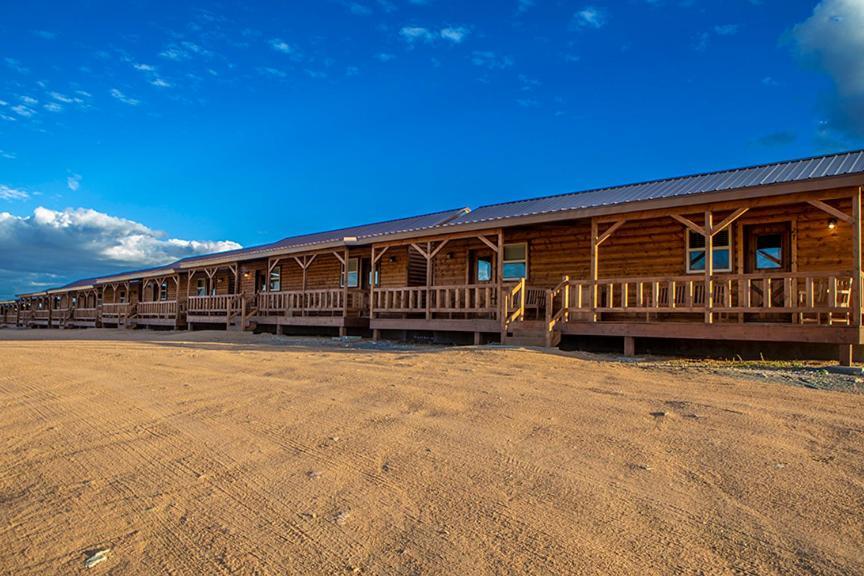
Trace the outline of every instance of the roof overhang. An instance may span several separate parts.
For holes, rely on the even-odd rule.
[[[510,217],[494,218],[473,222],[444,224],[422,232],[404,233],[390,235],[380,241],[391,242],[431,236],[444,236],[454,233],[495,229],[604,216],[619,215],[623,217],[629,214],[651,210],[685,209],[693,207],[726,202],[785,196],[800,193],[864,186],[864,174],[855,174],[797,182],[785,183],[739,189],[735,189],[636,201],[585,208],[572,209]]]

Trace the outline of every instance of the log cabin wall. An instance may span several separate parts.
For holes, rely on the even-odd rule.
[[[333,253],[321,253],[316,258],[309,266],[307,270],[307,289],[312,290],[318,289],[337,288],[340,286],[340,281],[342,265]],[[298,268],[298,279],[297,290],[302,289],[302,273]]]
[[[496,282],[496,272],[497,268],[495,254],[489,247],[476,238],[464,238],[450,241],[434,258],[432,264],[433,271],[432,280],[432,285],[444,286],[459,285],[475,283],[473,266],[478,258],[488,258],[492,263],[492,278],[488,281],[492,283]]]
[[[244,262],[239,264],[240,288],[239,292],[247,295],[251,295],[255,294],[257,290],[256,281],[256,274],[262,284],[266,287],[268,279],[268,263],[266,259],[260,259]]]
[[[850,225],[839,221],[833,230],[828,227],[831,215],[806,203],[796,203],[788,205],[752,208],[730,227],[732,273],[739,273],[740,262],[744,262],[743,230],[748,226],[760,223],[790,222],[793,269],[802,272],[848,271],[852,269],[852,231]],[[599,278],[672,276],[687,274],[687,240],[685,226],[667,216],[629,221],[616,231],[599,249]],[[590,274],[590,219],[505,229],[505,244],[528,242],[528,285],[553,288],[565,274],[575,279],[587,279]],[[851,215],[851,202],[848,198],[828,202],[845,213]],[[705,219],[699,215],[704,208],[682,211],[697,224],[702,225]],[[730,214],[731,210],[715,211],[715,224]],[[454,277],[452,271],[445,273],[450,279]],[[602,233],[607,224],[600,227]],[[451,249],[450,244],[443,252]]]
[[[378,262],[379,270],[379,285],[384,288],[410,286],[409,279],[409,271],[411,267],[409,256],[409,251],[407,246],[391,246]],[[423,259],[423,285],[425,285],[425,259]],[[380,248],[375,251],[380,253]]]

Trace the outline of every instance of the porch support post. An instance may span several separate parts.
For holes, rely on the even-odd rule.
[[[374,243],[371,247],[371,255],[370,259],[371,265],[371,269],[369,272],[370,294],[369,295],[369,316],[370,322],[374,317],[374,301],[376,277],[377,277],[376,272],[377,261],[376,256],[376,249]],[[375,334],[373,330],[373,339],[377,341],[378,340],[374,338]]]
[[[497,286],[498,316],[499,322],[503,322],[503,270],[504,248],[504,240],[503,229],[499,229],[497,236],[497,251],[496,255],[497,281]],[[526,276],[528,272],[526,269]]]
[[[851,367],[853,363],[853,351],[854,347],[850,344],[840,344],[839,347],[839,356],[838,358],[840,366]]]
[[[423,255],[425,256],[427,265],[426,266],[426,321],[431,320],[432,315],[431,308],[431,287],[433,279],[433,272],[432,268],[433,262],[431,255],[432,247],[432,242],[427,242],[426,251]]]
[[[598,304],[598,246],[597,242],[598,236],[598,224],[595,218],[591,218],[591,239],[590,266],[591,288],[591,322],[597,322],[598,316],[596,311]]]
[[[852,197],[852,209],[853,263],[852,302],[852,325],[856,327],[860,327],[862,323],[862,253],[861,255],[862,243],[861,233],[862,231],[861,212],[862,190],[864,187],[859,187]]]
[[[705,235],[705,246],[706,250],[705,261],[705,294],[704,298],[705,304],[705,323],[709,324],[713,323],[713,298],[714,300],[713,288],[713,215],[710,210],[706,210],[704,227]]]
[[[636,355],[635,337],[631,336],[624,336],[624,356],[631,357]]]
[[[343,318],[343,324],[340,328],[340,336],[342,337],[347,336],[347,328],[345,325],[345,320],[348,315],[349,283],[348,279],[349,271],[349,247],[345,246],[344,257],[345,263],[344,267],[345,271],[345,278],[343,290],[343,308],[342,312]],[[358,281],[360,271],[358,261]]]

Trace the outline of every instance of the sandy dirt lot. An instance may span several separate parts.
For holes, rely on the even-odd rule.
[[[32,339],[48,333],[0,330],[0,574],[49,574],[862,574],[864,569],[864,395],[848,391],[827,391],[687,370],[667,371],[586,355],[494,348],[382,348],[251,335],[51,332],[49,342]],[[106,561],[85,569],[89,554],[110,548]]]

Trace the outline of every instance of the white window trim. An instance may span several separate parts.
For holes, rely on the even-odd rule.
[[[529,270],[529,253],[528,242],[518,242],[516,243],[506,243],[503,247],[504,253],[501,254],[502,260],[504,256],[507,246],[523,246],[525,255],[524,259],[512,260],[503,260],[502,263],[502,276],[504,269],[508,263],[525,263],[525,279],[528,280]],[[508,282],[518,281],[522,278],[509,278],[505,277],[501,280]]]
[[[198,277],[196,280],[196,296],[206,296],[207,292],[206,279],[202,277]]]
[[[706,267],[707,265],[707,241],[706,247],[700,248],[690,248],[690,242],[691,234],[696,233],[689,229],[686,229],[686,250],[685,255],[687,274],[705,274],[705,269],[690,270],[691,260],[690,256],[691,252],[696,252],[701,251],[706,252]],[[719,248],[729,250],[728,268],[714,268],[713,272],[732,272],[732,236],[731,229],[727,229],[728,244],[724,246],[712,246],[715,250]],[[712,255],[712,263],[713,261],[713,253]]]
[[[168,281],[163,281],[159,287],[159,301],[163,302],[168,301]],[[163,290],[164,292],[164,299],[163,296]]]
[[[359,288],[361,284],[362,265],[360,257],[349,257],[345,265],[342,265],[342,272],[340,280],[340,288],[344,288],[348,280],[348,276],[351,271],[351,262],[356,262],[356,283],[354,286],[348,285],[348,289],[355,288]]]

